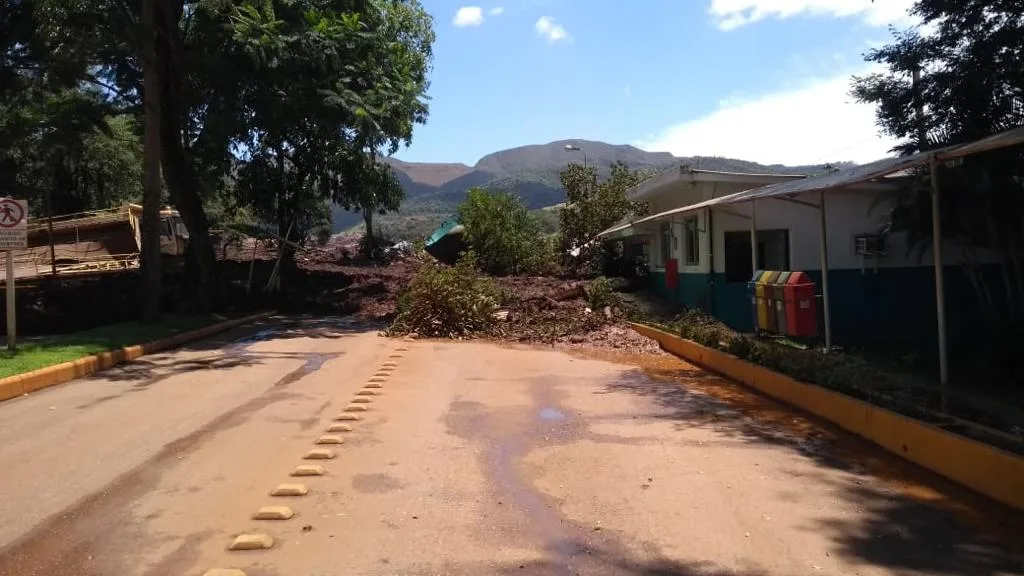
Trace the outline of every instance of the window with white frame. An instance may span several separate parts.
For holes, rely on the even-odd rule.
[[[684,263],[689,266],[694,266],[699,265],[700,261],[698,222],[697,216],[687,217],[683,222],[684,258]]]

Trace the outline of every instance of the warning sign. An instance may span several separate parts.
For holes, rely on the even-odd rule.
[[[27,248],[27,226],[28,214],[27,201],[2,198],[0,202],[0,250],[10,250]]]

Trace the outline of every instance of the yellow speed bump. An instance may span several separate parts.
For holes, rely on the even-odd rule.
[[[389,362],[384,362],[381,367],[386,367],[384,368],[390,367],[394,368],[398,366],[398,363],[393,361],[387,361]]]
[[[317,476],[322,476],[324,472],[323,468],[318,465],[299,465],[294,469],[290,475],[294,477]]]
[[[358,396],[374,396],[382,393],[378,391],[373,389],[366,389],[369,387],[360,390],[355,394]]]
[[[354,404],[367,404],[372,402],[373,400],[372,398],[364,396],[358,396],[354,398],[350,401]]]
[[[369,379],[368,382],[373,383],[382,383],[387,381],[387,377],[385,376],[374,376]]]
[[[293,517],[294,513],[290,507],[284,506],[263,506],[251,517],[255,520],[286,520]]]
[[[377,389],[383,388],[382,384],[378,382],[372,382],[373,381],[370,382],[364,386],[364,388]]]
[[[308,494],[308,488],[303,484],[279,484],[270,494],[271,496],[280,497],[303,496]]]
[[[389,358],[398,359],[400,359],[404,357],[404,354],[398,353],[393,354],[389,355]]]
[[[229,550],[263,550],[272,548],[274,541],[271,536],[264,534],[243,534],[236,537],[233,542],[229,545]]]
[[[307,460],[327,460],[335,458],[336,455],[335,452],[329,449],[313,449],[306,453],[303,458]]]
[[[357,421],[361,420],[361,416],[353,414],[342,413],[335,417],[335,421]]]
[[[340,436],[334,435],[322,435],[316,440],[316,444],[321,445],[336,445],[343,444],[345,439]]]
[[[202,576],[246,576],[246,573],[240,570],[236,569],[232,569],[214,568],[206,571]]]
[[[349,404],[345,409],[346,412],[365,412],[369,410],[366,406],[358,404]]]
[[[351,426],[347,424],[339,423],[330,425],[327,429],[327,433],[350,432],[353,430]]]

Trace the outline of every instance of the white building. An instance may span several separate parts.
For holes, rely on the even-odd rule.
[[[945,291],[953,314],[949,324],[954,329],[973,320],[971,288],[961,268],[963,250],[949,245],[940,251],[944,274],[935,274],[933,245],[912,251],[901,234],[880,234],[890,204],[884,198],[898,189],[908,169],[961,157],[991,148],[990,139],[1024,140],[1024,132],[1019,129],[1010,136],[997,136],[973,144],[951,147],[902,158],[894,158],[814,177],[757,174],[741,174],[694,170],[684,166],[668,170],[629,191],[631,198],[648,201],[651,215],[607,229],[598,237],[622,240],[645,251],[650,265],[652,288],[685,307],[703,309],[740,331],[753,331],[753,310],[748,286],[756,270],[803,271],[818,285],[820,334],[829,334],[837,344],[886,344],[934,353],[938,326],[945,321],[936,304],[936,293]],[[826,287],[822,282],[822,270],[828,270]],[[942,276],[944,285],[937,290],[937,279]]]

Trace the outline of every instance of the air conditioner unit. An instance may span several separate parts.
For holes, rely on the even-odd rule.
[[[864,234],[855,236],[854,240],[855,248],[855,254],[860,256],[871,257],[885,256],[887,248],[885,236],[880,234]]]

